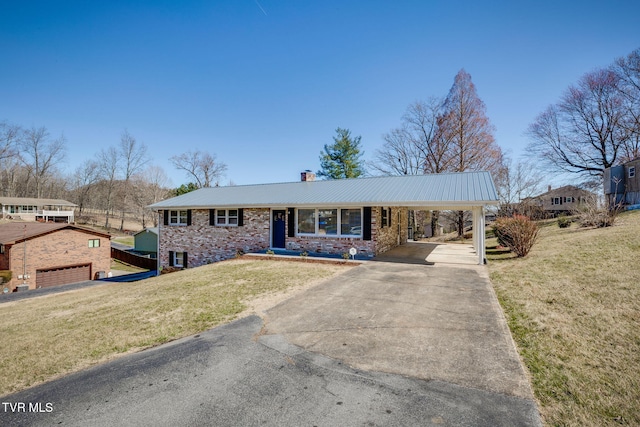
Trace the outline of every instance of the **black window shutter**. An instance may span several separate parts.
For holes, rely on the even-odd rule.
[[[169,225],[169,212],[168,210],[164,210],[164,225]]]
[[[244,225],[243,216],[243,209],[241,208],[239,209],[238,210],[238,226],[242,226]]]
[[[174,253],[173,251],[169,251],[169,266],[174,266]]]
[[[209,209],[209,224],[210,226],[214,226],[215,224],[215,209]]]
[[[383,228],[387,226],[387,211],[384,207],[380,207],[381,215],[381,221],[380,228]]]
[[[371,227],[372,207],[363,207],[363,215],[362,234],[363,240],[371,241],[371,233]]]
[[[192,212],[191,210],[187,210],[187,226],[191,225],[192,217]]]
[[[183,252],[183,268],[188,268],[188,257],[187,252]]]
[[[295,208],[287,208],[287,226],[288,230],[287,233],[288,237],[295,237]]]
[[[392,209],[390,208],[388,208],[388,226],[391,227],[392,225],[392,220],[393,216],[392,213]]]

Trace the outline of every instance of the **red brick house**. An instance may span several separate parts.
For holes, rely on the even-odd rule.
[[[21,290],[52,286],[94,279],[100,271],[107,273],[110,269],[110,235],[69,224],[60,223],[12,222],[0,225],[0,270],[4,270],[2,288],[6,288],[14,292],[19,285]]]
[[[344,254],[354,247],[361,256],[372,257],[406,242],[408,238],[408,209],[435,210],[473,210],[474,229],[484,230],[484,206],[498,204],[498,198],[492,178],[488,172],[467,172],[463,173],[363,178],[319,181],[310,181],[303,173],[303,181],[298,182],[205,188],[150,205],[159,213],[158,241],[158,267],[194,267],[234,257],[239,252],[256,252],[268,249],[317,253]],[[478,264],[484,263],[484,233],[474,233],[474,246],[478,254]]]

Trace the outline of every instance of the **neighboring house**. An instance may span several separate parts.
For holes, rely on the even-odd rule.
[[[151,254],[155,255],[157,253],[158,241],[158,230],[157,226],[152,228],[147,228],[135,234],[134,235],[134,251],[144,254]]]
[[[3,276],[6,280],[9,270],[11,279],[2,284],[1,288],[14,291],[19,285],[21,289],[33,289],[93,279],[98,276],[108,273],[110,269],[110,235],[68,224],[59,223],[12,222],[0,225],[0,269],[5,272]]]
[[[2,207],[2,218],[19,219],[30,221],[45,221],[74,223],[74,209],[78,206],[65,200],[57,199],[44,199],[13,197],[0,197],[0,204]]]
[[[594,195],[590,192],[571,185],[567,185],[553,190],[550,185],[547,192],[531,198],[524,200],[522,204],[538,207],[548,216],[556,216],[564,213],[569,214],[576,211]]]
[[[640,204],[640,157],[624,164],[605,169],[604,174],[604,190],[610,206],[621,204],[629,206]]]
[[[498,204],[498,198],[492,178],[488,172],[457,173],[315,181],[307,173],[302,182],[204,188],[151,205],[159,214],[159,240],[158,257],[159,267],[193,267],[234,257],[238,253],[255,252],[271,248],[310,252],[342,254],[354,247],[360,255],[374,256],[406,242],[408,237],[408,210],[473,210],[474,229],[484,230],[484,206]],[[484,233],[474,233],[474,245],[477,250],[479,263],[484,263]]]

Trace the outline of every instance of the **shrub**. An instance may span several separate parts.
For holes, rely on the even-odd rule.
[[[493,227],[494,234],[497,237],[499,245],[507,247],[519,257],[523,257],[527,255],[533,246],[538,236],[538,227],[536,223],[532,221],[527,217],[518,215],[508,218],[500,218],[495,221]]]
[[[594,227],[599,228],[613,226],[618,214],[623,210],[620,203],[612,206],[608,206],[596,196],[588,197],[577,212],[578,221],[582,227]]]
[[[10,270],[0,270],[0,283],[9,282],[12,278],[12,271]]]
[[[559,228],[567,228],[571,226],[572,221],[569,217],[562,215],[558,217],[558,224]]]

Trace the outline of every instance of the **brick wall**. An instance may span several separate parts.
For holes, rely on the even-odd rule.
[[[244,226],[215,226],[209,225],[209,209],[194,209],[191,215],[191,226],[168,226],[163,223],[163,214],[161,210],[159,223],[160,237],[159,258],[161,267],[169,267],[169,252],[186,252],[188,256],[188,267],[194,267],[232,258],[240,251],[247,253],[267,249],[270,243],[270,209],[244,209],[243,220]]]
[[[244,208],[243,213],[243,226],[213,226],[209,224],[209,209],[191,209],[191,225],[177,226],[163,225],[163,211],[159,211],[160,245],[158,255],[161,267],[168,267],[170,263],[169,256],[171,252],[187,252],[188,267],[195,267],[235,257],[238,250],[246,253],[264,250],[270,248],[271,212],[269,208]],[[342,237],[306,236],[288,237],[288,221],[286,221],[286,249],[319,253],[343,254],[353,247],[362,255],[377,255],[398,245],[398,221],[400,221],[400,243],[406,242],[408,222],[407,208],[391,207],[391,226],[381,228],[382,208],[372,207],[372,240],[368,241],[357,238]]]
[[[332,237],[306,236],[299,236],[297,237],[286,237],[286,249],[290,250],[311,252],[318,253],[339,254],[348,253],[350,248],[356,248],[359,254],[368,255],[373,255],[375,252],[375,244],[374,240],[366,241],[356,238],[350,238],[342,237],[338,238]]]
[[[9,287],[12,292],[18,284],[27,283],[30,289],[36,289],[36,270],[83,264],[91,264],[92,276],[98,271],[110,272],[110,242],[109,238],[73,229],[62,229],[45,235],[29,239],[26,243],[26,273],[30,276],[27,280],[18,279],[18,275],[23,275],[24,266],[24,241],[5,249],[5,253],[8,257],[13,279],[8,284],[3,284],[2,287]],[[100,247],[89,248],[87,243],[91,239],[100,239]]]
[[[382,208],[376,207],[372,209],[372,235],[372,240],[376,241],[375,250],[375,255],[380,254],[398,246],[398,235],[400,238],[400,244],[404,244],[408,238],[408,212],[407,208],[393,207],[390,208],[390,225],[384,226],[382,219]],[[401,226],[398,227],[398,222]],[[375,219],[375,224],[373,223]],[[400,232],[398,231],[400,227]]]

